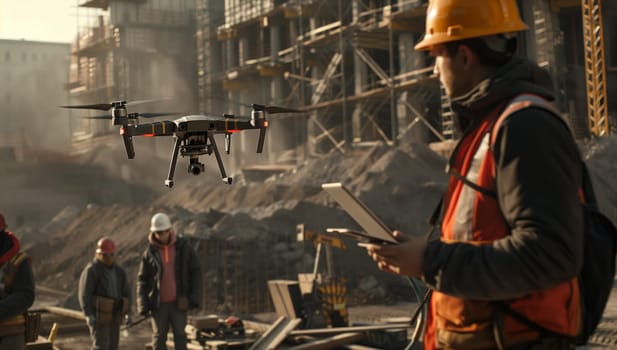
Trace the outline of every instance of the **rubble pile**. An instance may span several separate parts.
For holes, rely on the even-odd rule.
[[[105,234],[115,240],[118,247],[118,261],[127,268],[130,276],[135,276],[141,253],[146,246],[149,221],[152,214],[161,211],[169,214],[177,232],[193,239],[202,259],[204,278],[204,309],[214,312],[252,313],[265,311],[270,307],[266,281],[273,279],[297,279],[297,273],[311,273],[316,251],[312,242],[296,242],[296,225],[302,222],[307,230],[324,233],[328,227],[359,228],[347,214],[321,190],[320,185],[327,182],[344,182],[389,226],[412,234],[423,235],[428,228],[426,219],[432,212],[446,185],[445,159],[435,153],[427,145],[411,143],[394,148],[379,145],[369,148],[351,150],[347,155],[336,151],[322,157],[308,160],[291,171],[274,175],[262,182],[250,182],[236,174],[233,185],[223,185],[215,170],[198,177],[187,177],[155,199],[140,204],[90,205],[82,209],[66,208],[47,226],[55,230],[27,248],[34,259],[37,283],[73,293],[81,270],[93,256],[95,241]],[[333,268],[336,274],[346,279],[349,293],[348,304],[379,303],[412,299],[411,289],[403,279],[379,272],[363,250],[345,238],[347,250],[333,250]],[[582,146],[595,184],[602,210],[614,221],[617,202],[617,188],[613,180],[617,169],[615,138],[603,138]]]

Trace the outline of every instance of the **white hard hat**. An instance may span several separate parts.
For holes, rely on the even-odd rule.
[[[171,222],[169,218],[166,214],[162,213],[158,213],[154,215],[153,214],[151,221],[150,231],[152,232],[163,231],[170,229],[172,227]]]

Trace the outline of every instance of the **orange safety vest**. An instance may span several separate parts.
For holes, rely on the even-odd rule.
[[[441,238],[442,242],[465,242],[471,244],[489,244],[510,234],[510,230],[501,212],[496,196],[486,192],[496,193],[494,160],[491,149],[496,137],[496,131],[505,119],[516,111],[529,107],[544,108],[557,116],[561,116],[546,100],[534,95],[524,94],[513,99],[500,114],[502,105],[489,114],[473,132],[463,138],[452,156],[449,182],[444,202],[445,206]],[[515,344],[538,339],[541,335],[511,317],[495,311],[493,302],[464,299],[435,291],[431,299],[425,335],[425,349],[445,348],[484,349],[498,347],[494,334],[500,334],[505,347]],[[551,331],[566,335],[574,335],[578,332],[580,320],[579,293],[577,279],[573,278],[554,287],[529,294],[518,299],[505,301],[509,308]],[[470,184],[464,184],[462,177],[481,188],[474,189]]]
[[[26,253],[18,251],[11,251],[11,256],[2,266],[3,273],[1,282],[3,288],[12,286],[18,268],[23,262],[30,259]],[[0,337],[1,337],[25,333],[25,318],[23,314],[17,314],[19,315],[0,320]],[[19,244],[13,245],[19,249]],[[4,289],[1,293],[4,294]]]

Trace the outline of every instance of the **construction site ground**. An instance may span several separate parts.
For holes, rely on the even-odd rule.
[[[295,280],[299,274],[312,272],[316,253],[312,242],[297,242],[296,225],[302,222],[307,230],[324,233],[328,227],[359,228],[321,189],[321,183],[343,181],[389,226],[413,234],[423,235],[429,229],[426,221],[438,200],[446,182],[444,155],[449,147],[404,143],[395,148],[383,145],[352,149],[345,154],[336,151],[295,164],[280,165],[278,173],[269,168],[268,172],[234,172],[234,185],[223,185],[213,159],[207,159],[206,174],[195,177],[180,171],[187,160],[180,159],[175,188],[168,190],[163,185],[169,159],[155,155],[147,143],[136,144],[137,156],[132,162],[127,160],[118,137],[100,140],[91,150],[69,155],[28,156],[29,162],[7,164],[0,169],[5,179],[0,185],[0,208],[7,213],[9,228],[17,234],[32,257],[36,284],[64,296],[37,300],[42,303],[77,309],[76,288],[81,269],[92,259],[96,242],[101,236],[109,236],[117,242],[117,262],[126,268],[133,284],[140,256],[146,245],[150,217],[159,210],[168,213],[174,223],[174,229],[192,240],[201,257],[204,293],[200,314],[235,315],[248,320],[262,314],[272,318],[274,309],[267,291],[267,281],[274,279]],[[385,318],[407,316],[412,312],[413,291],[405,280],[379,271],[355,241],[344,239],[346,249],[332,249],[330,259],[332,273],[345,280],[347,288],[345,295],[351,322],[379,322]],[[582,154],[590,168],[601,210],[614,221],[617,215],[617,137],[606,137],[581,143]],[[614,293],[594,341],[605,347],[617,348],[617,293]],[[149,339],[149,325],[143,323],[121,340],[128,349],[140,349]],[[65,337],[60,329],[57,340],[59,349],[82,349],[89,342],[86,335]],[[244,156],[237,150],[222,160]],[[320,272],[325,273],[325,258],[321,255]]]

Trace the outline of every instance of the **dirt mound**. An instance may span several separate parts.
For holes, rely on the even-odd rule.
[[[359,194],[378,215],[382,215],[388,225],[413,233],[423,234],[424,218],[431,209],[424,203],[437,201],[445,179],[442,173],[444,161],[423,145],[413,145],[404,150],[393,150],[383,146],[353,151],[346,155],[334,152],[324,157],[308,161],[293,171],[274,176],[261,183],[245,182],[229,186],[205,177],[188,178],[150,204],[134,205],[91,206],[83,208],[76,214],[74,208],[64,210],[51,227],[58,227],[59,222],[68,223],[51,235],[46,241],[31,245],[28,249],[36,261],[46,261],[34,266],[38,282],[49,287],[73,291],[82,268],[93,257],[95,242],[105,234],[117,242],[119,263],[126,267],[130,276],[135,276],[139,258],[146,244],[149,219],[154,212],[162,211],[170,214],[177,232],[193,237],[200,248],[209,290],[220,290],[217,295],[207,297],[217,302],[216,307],[229,307],[229,295],[238,298],[247,286],[261,291],[261,300],[247,301],[246,312],[250,304],[261,305],[270,303],[265,288],[269,279],[296,279],[298,274],[311,272],[316,252],[312,242],[296,242],[296,225],[303,222],[307,230],[324,233],[327,227],[359,227],[319,187],[324,182],[343,181]],[[372,274],[379,283],[402,285],[402,281],[379,272],[363,251],[354,242],[344,239],[347,244],[346,251],[335,251],[331,256],[332,269],[349,281],[351,289]],[[380,292],[363,291],[362,301],[372,295],[384,296],[383,287],[375,286]],[[234,259],[233,269],[225,262]]]
[[[297,274],[312,272],[315,255],[313,242],[296,242],[296,225],[303,222],[307,230],[324,233],[327,227],[343,227],[358,228],[348,215],[321,190],[320,185],[326,182],[345,182],[388,226],[413,234],[423,235],[427,228],[426,221],[446,186],[445,159],[433,152],[426,145],[410,143],[394,148],[378,145],[372,148],[351,150],[344,155],[336,151],[317,159],[311,159],[291,171],[272,176],[263,182],[251,182],[239,175],[233,185],[223,185],[217,173],[198,177],[188,177],[152,201],[139,204],[124,204],[67,208],[47,226],[57,230],[46,239],[28,247],[34,259],[37,283],[67,291],[74,291],[81,268],[93,257],[95,243],[103,234],[112,237],[119,246],[118,260],[134,279],[140,255],[144,249],[151,215],[162,210],[171,216],[176,231],[192,239],[201,256],[204,279],[204,308],[209,311],[234,310],[238,313],[264,312],[271,308],[266,286],[269,279],[297,279]],[[347,245],[347,250],[333,250],[329,260],[333,271],[348,280],[349,300],[358,303],[408,298],[412,291],[402,279],[379,272],[363,250],[347,239],[342,239]],[[582,146],[603,209],[613,220],[617,199],[617,188],[613,180],[617,169],[615,153],[615,137],[592,141]],[[321,256],[320,269],[324,271],[325,259]]]

